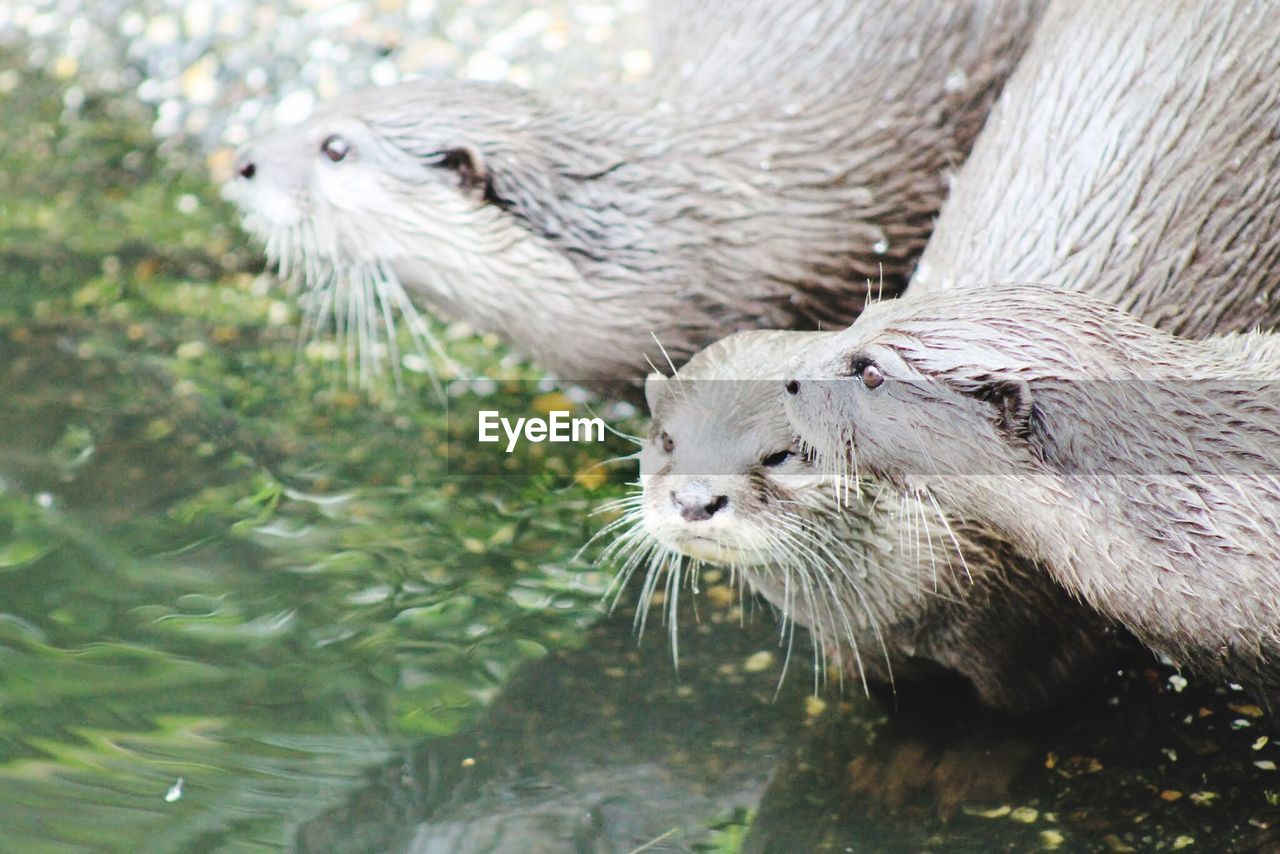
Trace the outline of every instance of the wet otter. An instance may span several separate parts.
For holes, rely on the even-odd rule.
[[[753,0],[732,6],[701,4],[707,18],[683,21],[690,33],[666,53],[651,86],[605,92],[535,91],[463,81],[420,81],[352,94],[296,127],[276,132],[244,147],[230,192],[243,209],[247,229],[267,242],[268,254],[304,274],[340,323],[367,344],[385,335],[395,312],[412,313],[411,300],[501,336],[565,379],[602,385],[619,380],[639,385],[649,361],[661,360],[655,335],[677,361],[738,328],[846,325],[862,307],[868,288],[887,294],[898,292],[922,249],[945,191],[947,172],[962,161],[1004,79],[1018,58],[1043,5],[1039,0],[918,0],[909,4],[854,1],[784,4]],[[680,27],[680,16],[666,16],[664,31]]]
[[[829,466],[849,465],[939,503],[948,511],[989,524],[1042,564],[1059,583],[1176,660],[1260,685],[1274,696],[1280,647],[1280,364],[1274,339],[1259,335],[1193,341],[1157,331],[1101,300],[1075,293],[1026,286],[972,289],[912,296],[875,305],[851,327],[801,355],[795,377],[786,384],[788,414],[800,435]]]
[[[1144,5],[1092,0],[1075,0],[1050,7],[961,171],[911,285],[913,292],[1007,282],[1042,283],[1089,291],[1170,332],[1195,337],[1280,324],[1280,87],[1280,17],[1267,2],[1177,3],[1162,5],[1157,15]]]
[[[825,333],[754,331],[733,335],[702,351],[670,379],[653,373],[644,386],[654,421],[640,455],[640,491],[621,502],[627,513],[609,527],[623,531],[608,551],[623,567],[619,584],[640,569],[647,571],[638,614],[642,617],[665,568],[669,626],[675,631],[675,608],[683,574],[703,562],[730,568],[739,580],[774,604],[782,614],[784,638],[791,623],[810,627],[816,640],[815,667],[822,654],[843,672],[880,683],[918,679],[944,669],[968,679],[984,704],[1017,713],[1061,700],[1096,675],[1109,639],[1100,619],[1077,603],[1001,538],[963,520],[948,522],[932,503],[901,497],[866,478],[858,482],[822,476],[797,448],[782,406],[780,383],[788,359],[829,336]]]

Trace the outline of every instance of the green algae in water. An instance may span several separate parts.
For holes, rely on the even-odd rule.
[[[353,389],[339,379],[345,367],[318,347],[297,356],[295,303],[258,274],[262,263],[199,170],[174,166],[155,151],[145,110],[125,100],[90,97],[75,115],[66,114],[58,83],[29,72],[0,103],[0,401],[0,806],[7,844],[26,851],[90,848],[161,850],[278,848],[292,826],[352,787],[365,769],[415,738],[452,732],[475,716],[522,662],[574,642],[598,616],[606,575],[572,557],[597,524],[588,513],[603,498],[620,493],[620,474],[594,489],[526,467],[515,476],[466,477],[464,459],[449,465],[446,411],[422,375],[409,373],[403,391]],[[536,372],[498,363],[502,354],[485,342],[463,340],[449,349],[470,372],[502,378],[491,401],[509,412],[532,412]],[[569,475],[592,462],[571,456],[558,463]]]

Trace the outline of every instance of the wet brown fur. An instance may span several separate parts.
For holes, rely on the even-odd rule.
[[[944,0],[801,2],[671,0],[656,7],[657,26],[665,39],[651,84],[604,90],[537,90],[463,81],[422,80],[354,94],[332,103],[306,122],[253,141],[239,155],[244,173],[228,190],[245,211],[247,229],[267,241],[270,256],[306,273],[312,290],[336,292],[335,311],[355,304],[363,313],[366,340],[385,335],[376,284],[388,282],[390,314],[400,313],[399,287],[418,305],[496,333],[566,380],[638,388],[648,366],[663,359],[655,337],[678,362],[722,335],[748,328],[809,328],[847,324],[871,294],[899,293],[929,237],[951,170],[958,167],[1040,15],[1043,0]],[[324,157],[322,143],[337,133],[350,149],[339,163]],[[347,280],[359,282],[354,300],[341,287]]]
[[[654,374],[645,386],[654,420],[641,454],[641,494],[630,500],[617,553],[629,571],[648,573],[644,588],[652,590],[663,572],[697,571],[698,560],[731,570],[738,581],[768,599],[787,621],[810,628],[825,658],[855,680],[898,684],[947,671],[968,680],[986,705],[1019,713],[1054,703],[1076,692],[1096,676],[1112,639],[1102,620],[1069,596],[1000,537],[968,521],[946,521],[932,503],[907,499],[869,479],[824,478],[799,452],[777,463],[777,452],[797,449],[782,407],[780,381],[789,358],[827,335],[800,332],[746,332],[724,339],[699,353],[671,379]],[[707,502],[721,494],[725,504],[708,518],[688,519],[680,515],[681,502]]]
[[[1157,331],[1103,301],[1071,292],[1014,285],[913,296],[876,305],[848,330],[811,348],[795,365],[799,379],[786,403],[793,426],[828,461],[853,460],[860,471],[887,479],[905,493],[932,495],[947,511],[989,525],[1046,568],[1058,583],[1175,660],[1260,686],[1273,698],[1280,681],[1280,390],[1280,352],[1273,337],[1259,334],[1195,341]],[[851,368],[871,361],[886,379],[870,389]]]

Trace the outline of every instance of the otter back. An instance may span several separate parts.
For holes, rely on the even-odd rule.
[[[913,0],[907,4],[846,0],[790,4],[751,0],[729,4],[694,3],[687,41],[678,41],[649,86],[582,91],[563,88],[539,92],[465,81],[417,81],[340,98],[305,123],[256,140],[243,148],[231,193],[245,212],[245,224],[283,265],[299,270],[342,328],[349,313],[364,322],[359,341],[378,340],[397,314],[418,305],[499,335],[565,379],[597,384],[638,382],[667,353],[679,361],[722,335],[750,327],[814,328],[850,322],[871,293],[898,293],[922,250],[945,192],[948,172],[963,161],[995,95],[1020,54],[1043,5],[1039,0]]]
[[[1052,5],[962,169],[911,287],[914,291],[1019,282],[1088,290],[1163,328],[1189,337],[1275,325],[1280,315],[1280,121],[1280,17],[1270,2],[1170,3],[1155,10],[1146,4],[1072,0]]]

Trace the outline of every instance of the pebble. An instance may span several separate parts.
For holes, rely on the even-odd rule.
[[[1028,824],[1036,822],[1039,817],[1039,812],[1035,808],[1027,807],[1019,807],[1012,810],[1008,817],[1012,820],[1021,823]]]
[[[222,0],[17,0],[0,5],[0,47],[24,55],[27,63],[83,87],[81,96],[132,95],[156,110],[153,131],[168,152],[205,162],[268,129],[303,119],[323,100],[369,85],[387,85],[416,77],[459,76],[545,87],[561,80],[588,85],[641,78],[649,73],[647,0],[615,0],[606,4],[545,0],[533,7],[521,0]],[[17,69],[0,71],[0,94],[21,85]]]

